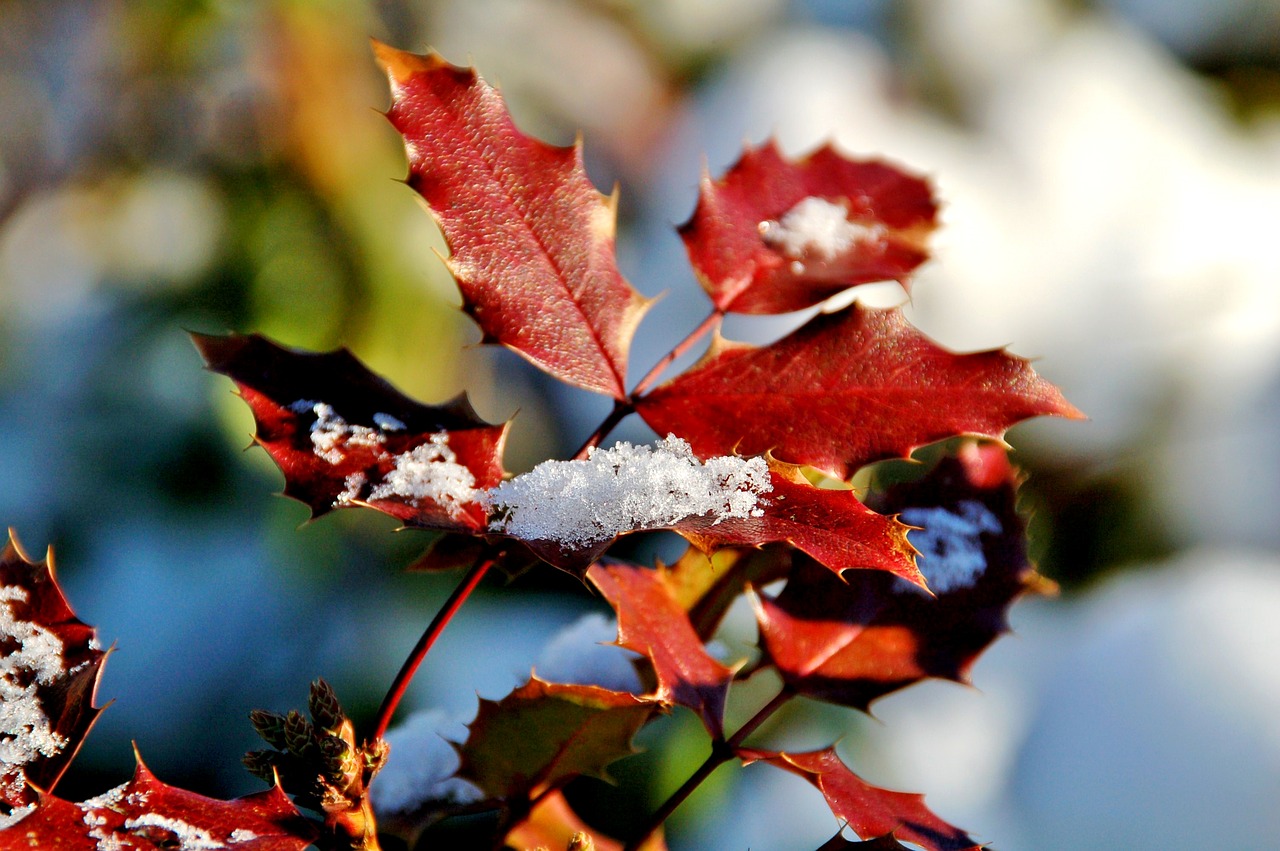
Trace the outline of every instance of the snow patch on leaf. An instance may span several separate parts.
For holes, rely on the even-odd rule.
[[[764,241],[796,261],[809,255],[825,261],[831,260],[847,251],[857,243],[879,238],[882,232],[879,227],[870,227],[849,221],[847,206],[812,196],[803,199],[788,210],[778,221],[762,221],[759,226]]]
[[[15,613],[13,604],[28,602],[28,590],[18,586],[4,586],[0,591],[0,646],[4,654],[0,661],[0,764],[7,768],[24,766],[40,758],[56,756],[66,745],[68,739],[54,731],[37,695],[37,687],[52,685],[65,671],[63,642],[51,631],[36,623],[20,620]],[[6,793],[15,797],[23,793],[26,777],[20,770],[14,776]]]
[[[359,447],[372,450],[374,461],[392,460],[395,466],[369,493],[369,500],[402,498],[417,506],[419,500],[428,499],[455,515],[463,505],[475,502],[479,495],[473,473],[464,465],[457,463],[457,456],[449,446],[449,433],[439,432],[429,435],[428,442],[396,455],[386,450],[387,433],[406,431],[406,423],[389,414],[377,411],[372,418],[377,428],[350,424],[327,403],[304,399],[290,404],[289,409],[298,414],[313,413],[316,418],[309,429],[314,455],[335,466],[346,462],[348,447]],[[344,488],[333,502],[335,506],[348,505],[357,500],[369,479],[364,472],[354,472],[344,478]]]
[[[712,515],[716,521],[762,516],[761,496],[773,489],[765,459],[715,456],[701,463],[685,441],[670,434],[655,447],[620,442],[609,450],[592,449],[585,460],[543,462],[528,472],[501,484],[489,493],[489,502],[499,515],[489,528],[528,541],[554,541],[569,547],[589,546],[633,530],[666,528],[690,516]]]
[[[175,842],[179,843],[176,847],[182,851],[214,851],[225,848],[225,843],[214,838],[207,830],[193,826],[180,819],[164,816],[157,813],[144,813],[136,817],[127,819],[123,822],[125,829],[141,833],[149,838],[153,828],[165,834],[163,841],[170,843]]]
[[[384,499],[396,496],[414,501],[426,498],[451,510],[475,501],[479,494],[475,487],[475,475],[465,466],[457,463],[457,456],[448,445],[449,436],[444,432],[432,434],[427,442],[395,457],[395,468],[385,476],[382,482],[371,491],[369,499]]]
[[[908,525],[922,527],[908,533],[909,540],[920,552],[916,563],[932,591],[939,594],[972,586],[986,570],[987,563],[981,539],[982,533],[999,534],[1002,530],[1000,520],[985,506],[977,500],[963,500],[957,504],[955,512],[944,507],[909,508],[900,513],[899,519]],[[920,592],[919,586],[901,581],[897,590]]]

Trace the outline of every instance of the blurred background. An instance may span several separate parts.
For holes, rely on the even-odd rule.
[[[692,212],[701,168],[722,172],[748,142],[775,136],[794,155],[833,139],[850,154],[883,155],[931,176],[945,207],[934,259],[918,277],[907,312],[932,337],[959,351],[1004,346],[1030,357],[1092,420],[1028,423],[1012,430],[1039,564],[1064,592],[1015,606],[1014,629],[975,669],[975,689],[931,682],[877,704],[877,722],[843,710],[800,703],[772,733],[774,744],[818,748],[839,737],[849,762],[873,783],[927,793],[932,809],[1000,849],[1274,849],[1280,840],[1280,135],[1280,2],[1264,0],[975,0],[879,2],[848,0],[3,0],[0,18],[0,517],[36,556],[53,543],[72,605],[115,646],[98,697],[113,700],[60,792],[78,799],[122,782],[131,771],[130,739],[161,779],[223,797],[257,788],[238,760],[254,743],[248,709],[301,707],[310,678],[325,675],[359,718],[370,718],[388,682],[455,577],[403,574],[428,540],[370,512],[340,512],[308,525],[304,506],[275,496],[282,480],[261,450],[246,451],[253,422],[226,380],[204,372],[185,332],[260,331],[294,347],[350,349],[407,393],[434,403],[465,389],[491,421],[517,415],[507,465],[513,472],[573,451],[608,409],[606,402],[546,381],[512,354],[483,350],[434,251],[444,246],[408,188],[400,141],[379,113],[389,102],[367,38],[472,64],[501,88],[524,131],[563,144],[583,129],[589,170],[599,187],[621,184],[619,262],[642,293],[668,293],[641,326],[631,362],[642,373],[706,311],[673,228]],[[408,702],[468,718],[478,694],[496,699],[523,678],[557,629],[602,606],[569,577],[548,570],[483,589],[435,649]],[[755,766],[722,769],[669,825],[674,848],[812,850],[836,829],[820,796],[799,778]],[[573,790],[601,825],[624,830],[704,757],[696,722],[678,712],[644,742],[652,752],[619,765],[620,790]],[[727,335],[764,342],[802,318],[730,321]],[[865,290],[879,304],[906,299],[888,285]],[[636,420],[616,437],[652,439]]]

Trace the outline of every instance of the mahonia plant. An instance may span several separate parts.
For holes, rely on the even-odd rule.
[[[464,307],[489,341],[507,347],[556,379],[612,399],[613,409],[573,459],[548,461],[512,478],[502,466],[508,423],[486,423],[463,396],[436,406],[412,401],[344,350],[317,354],[290,350],[257,335],[194,336],[208,367],[232,379],[256,419],[256,440],[283,470],[286,492],[319,516],[338,508],[369,508],[439,535],[418,568],[470,567],[392,683],[371,731],[358,732],[323,679],[312,684],[306,713],[253,712],[251,722],[268,747],[246,755],[245,765],[271,788],[236,801],[217,801],[163,784],[139,762],[132,781],[86,802],[65,802],[52,790],[98,714],[92,698],[106,653],[61,597],[49,562],[32,563],[12,538],[0,561],[0,740],[4,817],[0,849],[233,849],[249,851],[380,848],[374,808],[380,769],[398,759],[385,737],[406,685],[453,614],[495,566],[514,574],[543,563],[570,572],[600,594],[616,614],[616,644],[639,655],[632,688],[550,682],[535,676],[498,701],[483,700],[446,776],[424,779],[384,829],[412,843],[428,824],[463,813],[490,813],[493,848],[663,849],[663,822],[711,772],[726,762],[761,763],[797,775],[816,787],[835,816],[835,833],[822,849],[976,849],[981,845],[925,807],[921,796],[880,789],[861,779],[832,747],[804,753],[766,750],[748,743],[763,722],[797,695],[865,711],[879,697],[932,676],[964,682],[976,657],[1006,629],[1007,606],[1039,581],[1027,559],[1024,522],[1014,506],[1019,475],[1006,457],[1005,430],[1030,416],[1079,414],[1027,361],[1000,350],[957,355],[928,340],[895,309],[871,309],[855,303],[820,311],[784,338],[760,347],[724,339],[718,329],[726,313],[773,315],[813,308],[856,285],[891,279],[907,286],[936,224],[936,204],[927,182],[886,162],[849,159],[829,145],[793,161],[771,143],[749,148],[718,181],[704,175],[695,212],[679,232],[710,306],[708,317],[629,391],[625,382],[630,342],[649,304],[621,275],[614,257],[615,197],[601,195],[585,175],[580,145],[555,148],[518,131],[497,92],[470,70],[374,43],[394,96],[388,117],[405,142],[410,178],[445,235]],[[678,705],[697,714],[711,743],[705,761],[636,834],[621,840],[601,835],[578,818],[562,790],[574,777],[607,775],[643,726]],[[746,595],[756,612],[760,652],[749,664],[727,665],[706,649],[732,603]],[[865,466],[952,438],[924,473],[856,495],[848,481]],[[618,537],[656,529],[678,532],[690,546],[673,564],[641,565],[607,555]],[[725,707],[732,685],[767,669],[781,682],[776,695],[736,730],[725,729]],[[633,413],[664,437],[653,446],[602,445],[612,428]],[[658,384],[671,362],[711,335],[706,353],[684,373]]]

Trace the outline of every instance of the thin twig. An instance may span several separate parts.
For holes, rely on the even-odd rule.
[[[372,738],[376,741],[384,738],[392,717],[418,668],[439,636],[450,621],[496,561],[496,557],[488,557],[480,560],[472,567],[430,623],[397,674],[382,703],[377,716],[377,724]]]
[[[719,767],[733,758],[739,745],[762,724],[796,694],[785,686],[772,700],[761,709],[727,740],[713,742],[711,753],[699,767],[651,816],[641,834],[626,845],[625,851],[639,851],[649,838],[700,785]]]
[[[706,333],[718,326],[724,315],[723,311],[715,309],[692,331],[651,369],[637,384],[629,396],[633,400],[644,394],[672,362],[692,348]]]

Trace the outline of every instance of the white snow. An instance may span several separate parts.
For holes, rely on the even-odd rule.
[[[14,612],[14,604],[29,599],[26,589],[16,586],[0,587],[0,640],[15,647],[0,658],[0,763],[6,772],[14,767],[19,768],[7,791],[15,795],[23,791],[25,780],[21,767],[41,757],[53,757],[68,743],[65,737],[53,731],[37,696],[37,687],[49,685],[65,673],[62,640],[40,624],[18,620]]]
[[[778,220],[761,222],[759,228],[763,239],[793,260],[799,260],[808,256],[828,261],[842,254],[858,242],[873,240],[880,236],[880,229],[849,221],[847,207],[811,195],[797,203]]]
[[[481,800],[484,796],[480,789],[470,782],[454,776],[459,766],[458,754],[443,735],[447,732],[465,735],[465,728],[439,709],[413,713],[405,722],[389,732],[386,738],[391,750],[388,760],[369,788],[370,799],[377,814],[385,816],[393,813],[410,812],[432,802],[463,804]]]
[[[229,837],[229,841],[233,844],[237,844],[243,842],[248,842],[260,838],[257,834],[251,830],[238,828],[232,831]]]
[[[36,809],[35,803],[17,807],[10,812],[0,817],[0,830],[10,827],[19,822]]]
[[[441,432],[430,436],[429,441],[395,457],[395,467],[370,493],[370,499],[384,499],[394,496],[402,497],[414,502],[421,499],[429,499],[452,512],[464,505],[476,501],[480,494],[476,489],[474,476],[466,466],[457,463],[457,456],[448,445],[449,434]]]
[[[621,442],[608,450],[592,450],[585,460],[547,461],[489,491],[489,500],[496,513],[490,528],[526,540],[554,541],[570,547],[594,544],[629,531],[669,527],[689,516],[712,515],[716,521],[762,516],[761,495],[772,490],[767,463],[761,458],[713,457],[701,463],[686,442],[670,434],[654,448]]]
[[[908,539],[920,553],[917,564],[929,587],[937,595],[973,585],[986,569],[986,560],[980,537],[983,532],[996,534],[1002,530],[997,517],[979,501],[966,500],[957,504],[958,514],[941,507],[906,509],[898,517],[906,525],[923,527],[908,533]],[[898,588],[919,590],[917,586],[903,581]]]
[[[448,445],[449,435],[444,432],[430,434],[428,442],[402,453],[394,454],[386,452],[386,433],[406,430],[406,424],[390,414],[376,411],[372,418],[377,428],[350,424],[328,403],[305,399],[289,404],[289,409],[298,414],[313,413],[316,418],[309,429],[314,455],[336,466],[346,460],[346,448],[352,446],[371,448],[378,461],[394,459],[394,469],[370,490],[368,499],[404,498],[415,506],[420,499],[430,499],[453,514],[463,505],[474,502],[479,496],[470,468],[457,462],[457,456]],[[357,471],[345,477],[344,488],[333,501],[336,506],[348,505],[358,499],[367,482],[367,475]]]
[[[164,816],[157,813],[145,813],[133,818],[127,819],[124,823],[125,829],[134,830],[144,827],[155,827],[170,832],[179,843],[179,851],[215,851],[226,847],[222,841],[215,839],[207,830],[193,826],[180,819]]]

